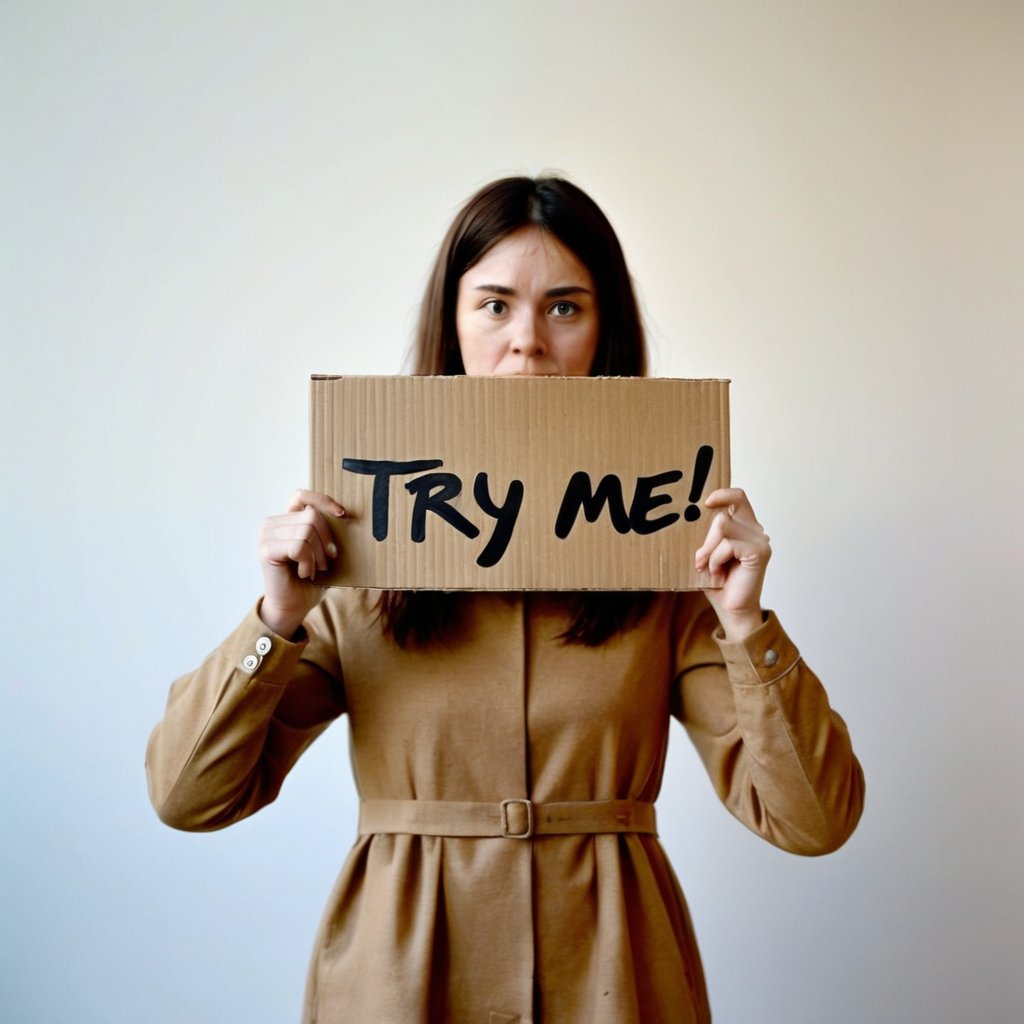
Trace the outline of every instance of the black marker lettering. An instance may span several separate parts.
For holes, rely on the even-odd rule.
[[[491,498],[488,485],[488,478],[486,472],[479,472],[474,481],[474,497],[477,503],[486,514],[496,520],[495,526],[490,539],[476,560],[481,567],[490,567],[496,564],[503,556],[510,541],[522,503],[524,494],[524,483],[519,480],[511,480],[504,504],[499,506]]]
[[[388,536],[388,528],[390,488],[390,478],[395,475],[407,475],[443,466],[443,460],[392,461],[351,459],[345,458],[342,462],[343,470],[361,474],[375,476],[372,495],[372,533],[375,541],[383,541]]]
[[[703,445],[698,450],[695,460],[689,497],[690,505],[685,509],[684,516],[687,522],[693,522],[700,518],[701,512],[698,502],[700,498],[707,480],[713,460],[714,450],[711,446]]]
[[[583,471],[574,473],[567,486],[556,518],[555,535],[564,540],[571,531],[581,508],[587,521],[592,523],[597,521],[606,502],[613,527],[618,533],[624,534],[630,531],[630,520],[625,508],[621,482],[618,477],[610,474],[602,478],[597,487],[596,491],[592,489],[590,475]]]
[[[476,538],[480,533],[480,529],[448,503],[462,492],[462,483],[459,477],[450,473],[428,473],[407,483],[405,487],[415,497],[411,526],[411,541],[418,543],[424,542],[426,534],[426,512],[432,512],[469,538]]]
[[[629,520],[633,531],[640,535],[649,535],[669,526],[680,519],[679,513],[671,512],[654,519],[648,519],[648,513],[656,507],[671,502],[672,496],[667,494],[653,495],[653,490],[657,487],[673,483],[682,479],[684,473],[680,470],[671,470],[652,476],[638,478],[629,515]]]

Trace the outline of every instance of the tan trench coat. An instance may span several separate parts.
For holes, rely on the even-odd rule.
[[[627,830],[513,837],[567,802],[654,801],[659,792],[672,714],[685,725],[723,802],[746,825],[780,847],[806,855],[832,851],[848,837],[860,816],[864,782],[844,725],[774,617],[743,643],[714,639],[715,616],[701,594],[660,594],[639,625],[595,650],[556,640],[567,621],[557,595],[471,595],[459,635],[429,654],[404,651],[382,637],[373,609],[376,594],[332,589],[307,622],[308,642],[290,643],[268,632],[254,611],[198,670],[173,685],[165,715],[150,739],[147,761],[151,798],[162,820],[181,829],[223,828],[273,800],[297,757],[331,721],[346,711],[350,722],[352,763],[361,800],[414,801],[440,822],[405,832],[379,832],[366,820],[332,893],[316,940],[304,1009],[305,1024],[431,1022],[452,1024],[675,1024],[710,1021],[701,965],[681,890],[655,834]],[[449,808],[453,832],[464,826],[459,806],[472,801],[488,835],[443,835]],[[670,798],[660,813],[675,814]],[[397,818],[411,820],[404,803]]]

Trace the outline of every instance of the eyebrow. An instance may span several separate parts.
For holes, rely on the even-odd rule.
[[[555,298],[568,296],[576,294],[592,295],[591,290],[580,285],[572,285],[553,288],[548,290],[544,293],[546,298]],[[515,289],[503,285],[493,284],[482,284],[472,289],[479,292],[489,292],[500,295],[513,296],[517,294]]]

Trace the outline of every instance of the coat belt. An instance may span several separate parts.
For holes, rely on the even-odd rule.
[[[654,803],[629,800],[555,802],[536,803],[528,799],[510,799],[498,802],[477,802],[371,799],[360,802],[359,834],[397,833],[454,837],[488,837],[529,838],[533,836],[608,833],[634,833],[657,834]]]

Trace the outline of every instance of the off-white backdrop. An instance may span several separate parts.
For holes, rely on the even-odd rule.
[[[331,729],[296,769],[276,806],[222,834],[180,835],[157,823],[144,794],[143,748],[172,678],[195,664],[245,612],[259,592],[255,531],[307,475],[306,381],[310,373],[400,371],[428,262],[455,208],[478,185],[503,173],[560,169],[594,194],[619,230],[641,293],[658,375],[732,377],[734,476],[750,493],[776,547],[766,592],[849,722],[868,777],[868,807],[859,831],[838,855],[812,861],[781,854],[748,834],[719,807],[679,729],[660,806],[664,839],[692,904],[718,1022],[1011,1024],[1022,1006],[1022,720],[1021,346],[1024,323],[1024,5],[1008,2],[464,2],[6,2],[0,5],[2,192],[3,655],[0,1018],[20,1024],[279,1024],[296,1018],[316,919],[355,830],[343,725]]]

